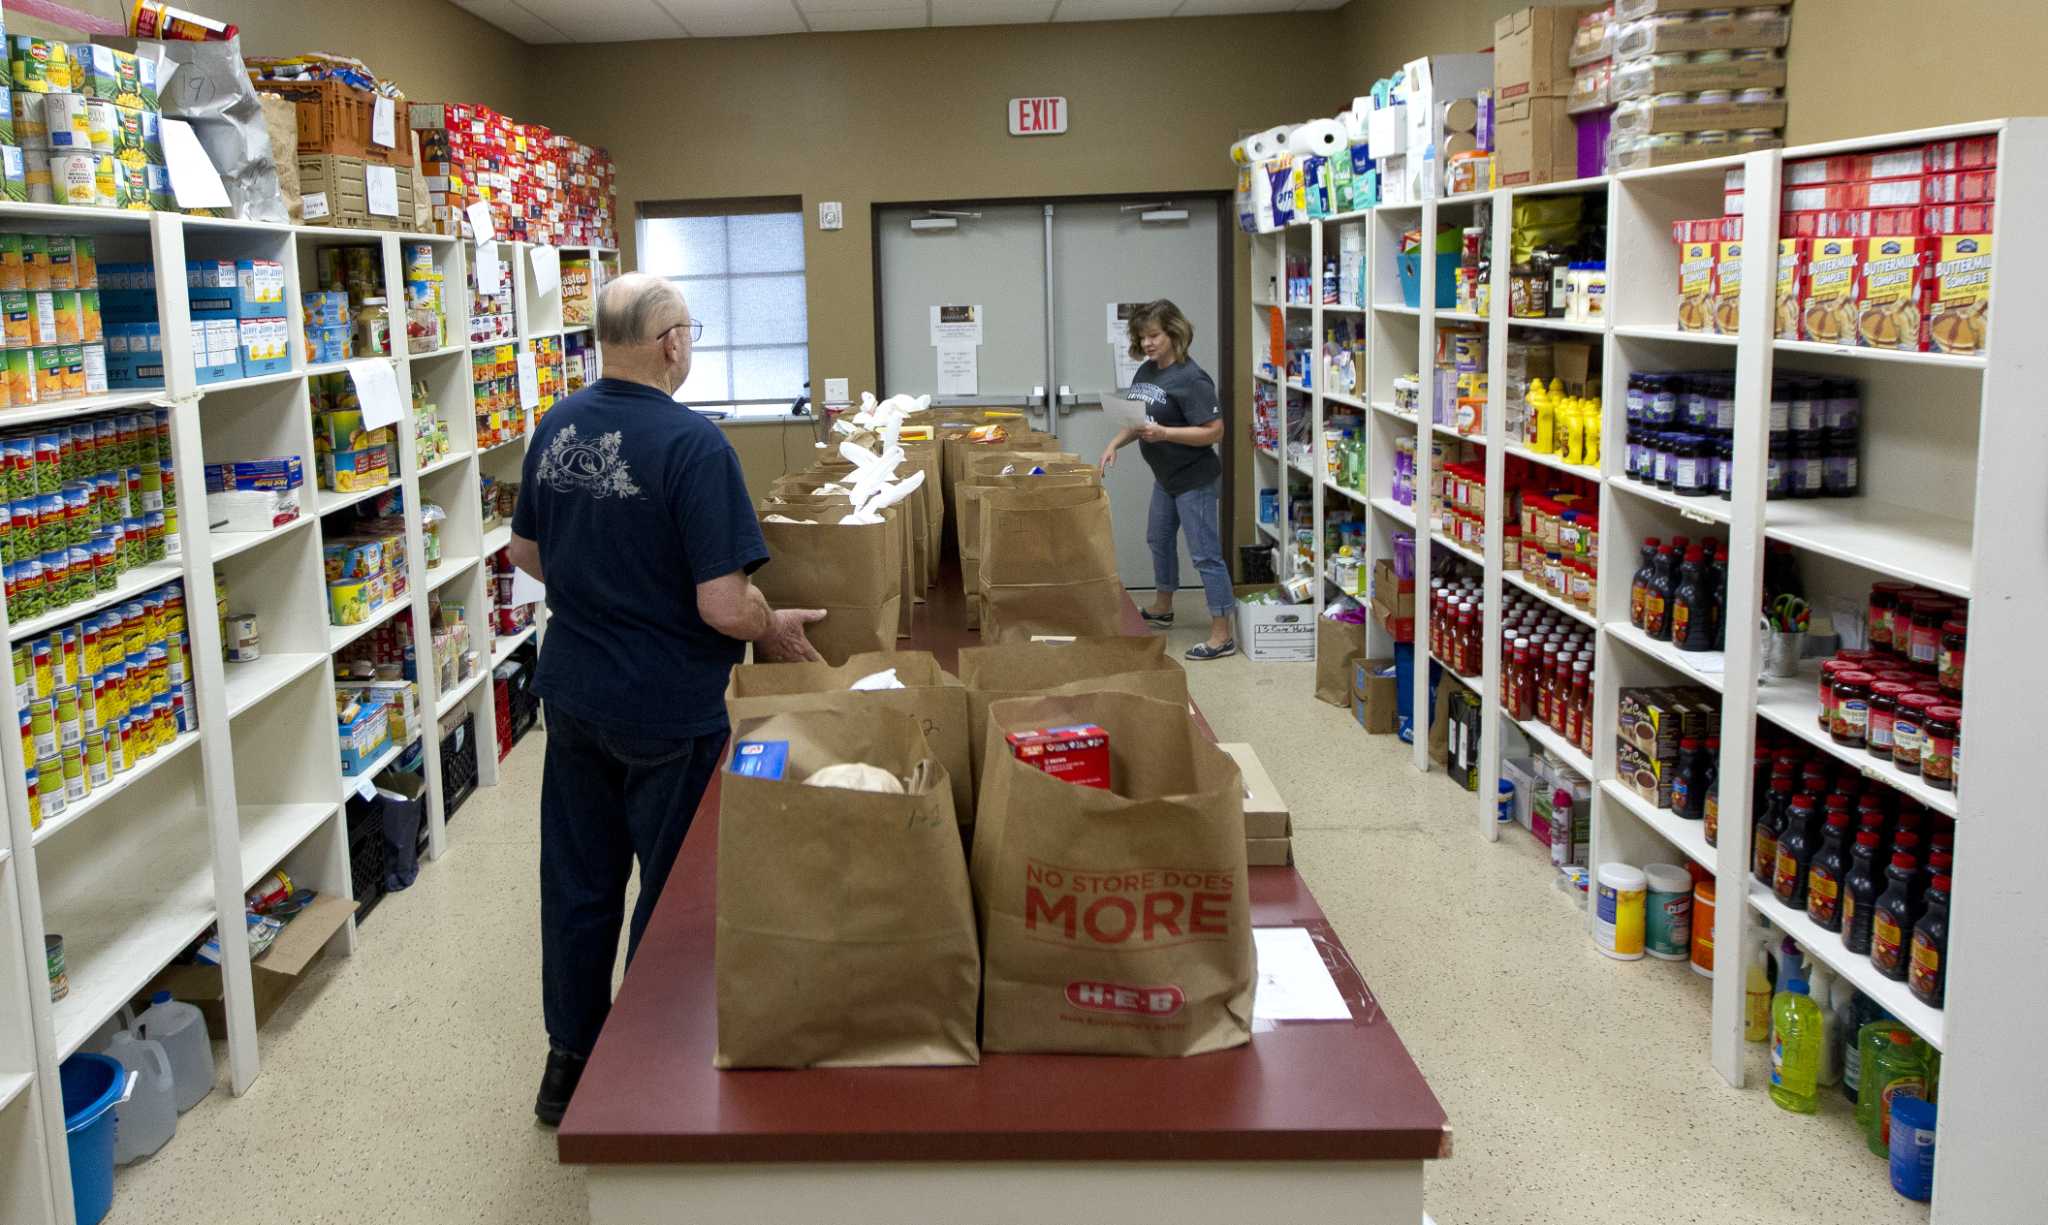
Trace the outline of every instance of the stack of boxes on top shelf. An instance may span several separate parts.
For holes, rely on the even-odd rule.
[[[481,200],[489,205],[495,237],[507,240],[569,246],[616,246],[614,174],[609,154],[537,124],[522,124],[480,103],[417,104],[410,110],[410,125],[419,133],[426,184],[437,229],[474,238],[464,210]]]
[[[1489,53],[1427,56],[1407,63],[1398,75],[1376,82],[1369,95],[1354,100],[1354,112],[1368,108],[1364,125],[1379,185],[1379,202],[1398,205],[1493,188],[1495,150],[1498,144],[1497,119],[1491,87],[1494,77],[1494,57]]]
[[[194,364],[197,381],[202,383],[277,373],[290,369],[289,327],[284,305],[285,275],[281,261],[251,258],[237,261],[192,261],[187,264]]]
[[[1242,776],[1248,866],[1284,866],[1292,863],[1291,840],[1291,816],[1284,800],[1250,744],[1226,743],[1217,746],[1231,755],[1238,765]]]
[[[1775,334],[1778,338],[1849,346],[1968,355],[1982,354],[1987,334],[1993,213],[1995,208],[1997,136],[1984,134],[1871,153],[1791,160],[1784,163],[1781,186]],[[1680,259],[1678,325],[1683,331],[1737,332],[1747,193],[1740,167],[1726,174],[1724,216],[1674,223]]]
[[[67,43],[24,35],[8,36],[10,98],[0,108],[0,192],[9,201],[139,210],[174,208],[160,135],[157,59],[90,43]]]
[[[1600,10],[1537,10],[1578,14],[1566,57],[1574,72],[1565,107],[1576,126],[1576,176],[1627,171],[1778,147],[1787,116],[1785,48],[1790,34],[1789,0],[1758,0],[1737,10],[1711,8],[1694,0],[1621,0]]]

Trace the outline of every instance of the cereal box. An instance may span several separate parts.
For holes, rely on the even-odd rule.
[[[1933,266],[1926,293],[1927,331],[1932,347],[1941,353],[1978,354],[1984,351],[1991,274],[1992,237],[1988,234],[1950,236],[1928,240],[1932,248]]]
[[[1857,332],[1861,346],[1899,350],[1916,350],[1922,348],[1921,273],[1927,253],[1925,240],[1907,237],[1865,239],[1857,293]]]
[[[1849,238],[1805,239],[1805,282],[1800,311],[1800,326],[1805,339],[1822,343],[1853,344],[1857,333],[1855,306],[1862,252],[1861,241]]]
[[[1713,301],[1714,277],[1717,245],[1710,242],[1686,242],[1680,247],[1678,326],[1683,331],[1701,332],[1709,330]]]

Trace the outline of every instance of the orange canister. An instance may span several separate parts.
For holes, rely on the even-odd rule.
[[[1711,978],[1714,971],[1714,954],[1715,882],[1711,879],[1703,879],[1694,884],[1689,967],[1696,973]]]

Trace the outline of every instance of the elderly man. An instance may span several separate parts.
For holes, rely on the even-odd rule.
[[[722,691],[750,641],[761,660],[817,659],[802,627],[824,615],[820,610],[773,610],[747,577],[769,558],[735,453],[717,426],[672,399],[690,370],[692,342],[702,332],[674,284],[637,273],[613,280],[600,295],[596,327],[606,376],[556,406],[536,429],[526,457],[509,552],[515,564],[548,585],[549,620],[534,687],[547,704],[547,745],[541,801],[542,1004],[551,1048],[534,1109],[543,1124],[559,1123],[606,1017],[629,873],[637,857],[641,885],[626,950],[629,964],[728,736]]]

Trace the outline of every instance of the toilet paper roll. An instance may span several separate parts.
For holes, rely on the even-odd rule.
[[[1247,165],[1250,160],[1247,150],[1247,141],[1241,140],[1232,144],[1229,149],[1230,160],[1236,165]]]
[[[1348,147],[1347,134],[1342,124],[1335,120],[1321,119],[1302,124],[1289,134],[1289,151],[1302,155],[1328,157]]]

